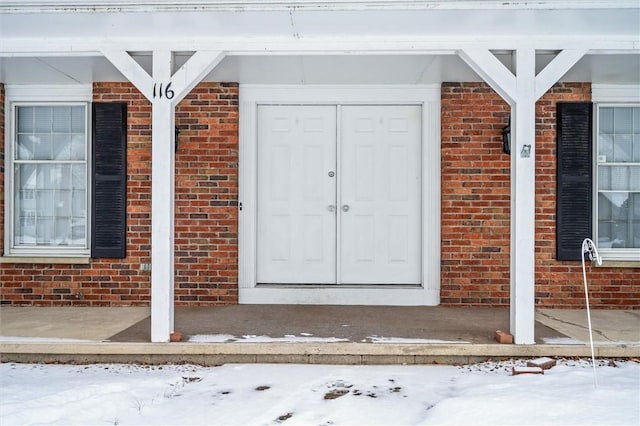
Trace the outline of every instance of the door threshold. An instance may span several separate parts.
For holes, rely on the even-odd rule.
[[[422,284],[326,284],[304,283],[257,283],[255,287],[260,288],[294,289],[320,289],[324,288],[335,289],[382,289],[400,289],[404,288],[411,289],[416,289],[423,288]]]

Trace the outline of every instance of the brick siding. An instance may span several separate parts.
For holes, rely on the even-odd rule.
[[[509,117],[508,105],[484,83],[443,83],[442,90],[442,253],[441,299],[444,306],[509,306],[510,157],[502,153],[501,132]],[[238,84],[201,83],[178,105],[175,124],[181,129],[176,157],[175,300],[177,305],[207,305],[237,303],[238,237]],[[128,170],[127,259],[94,259],[87,265],[31,264],[0,263],[1,300],[3,304],[32,305],[82,305],[101,306],[148,305],[150,300],[150,274],[139,266],[150,262],[151,130],[151,105],[130,83],[95,83],[93,92],[95,101],[126,101],[128,105]],[[542,307],[584,307],[581,263],[555,261],[555,102],[590,99],[590,84],[557,84],[536,105],[536,304]],[[589,274],[591,303],[596,308],[640,309],[640,268],[593,268]],[[0,158],[4,158],[4,87],[0,83]],[[0,220],[4,223],[4,190],[0,194]],[[0,188],[4,188],[4,173],[0,173]],[[0,244],[4,244],[3,225],[0,231]]]
[[[509,271],[510,237],[510,157],[502,153],[501,130],[508,123],[509,106],[485,83],[444,83],[442,87],[442,242],[441,303],[446,306],[508,306],[510,295]],[[537,306],[551,308],[584,308],[584,291],[581,262],[561,262],[555,260],[556,159],[555,154],[555,104],[559,101],[589,101],[591,97],[589,83],[555,84],[536,104],[536,167],[535,298]],[[640,268],[591,268],[588,275],[591,306],[598,308],[640,309]]]
[[[177,305],[206,305],[237,303],[237,238],[238,84],[201,83],[179,105],[176,112],[176,125],[181,129],[179,150],[176,155],[175,301]],[[141,264],[150,263],[151,211],[151,105],[130,83],[94,83],[93,100],[103,102],[128,102],[127,258],[123,259],[92,259],[89,265],[35,264],[0,263],[1,300],[3,304],[32,305],[82,305],[97,306],[148,305],[150,300],[150,273],[141,268]],[[4,106],[4,92],[0,91],[0,108]],[[0,126],[4,126],[4,117],[0,116]],[[4,208],[0,208],[0,214],[4,221]],[[0,204],[5,193],[0,190]]]

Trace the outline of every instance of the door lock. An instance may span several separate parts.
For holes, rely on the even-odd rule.
[[[336,210],[336,206],[334,205],[328,205],[327,207],[330,212],[335,212]]]
[[[333,171],[329,171],[328,174],[329,177],[333,177],[335,176],[335,172]]]

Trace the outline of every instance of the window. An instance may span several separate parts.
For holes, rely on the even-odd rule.
[[[640,105],[598,104],[596,108],[596,174],[597,190],[594,234],[597,238],[596,244],[605,257],[640,260]]]
[[[121,258],[126,256],[126,103],[91,103],[91,86],[6,86],[5,185],[5,256],[46,257],[104,257]]]
[[[640,261],[640,91],[637,86],[620,86],[594,85],[592,92],[595,105],[589,102],[558,102],[557,107],[557,236],[556,259],[561,260],[581,260],[581,244],[584,238],[590,238],[596,242],[600,253],[605,260],[624,261]]]
[[[82,253],[88,249],[87,214],[87,152],[88,148],[87,127],[87,104],[54,104],[14,103],[11,108],[15,121],[11,148],[13,205],[10,238],[12,243],[10,247],[16,251],[33,252],[44,249],[52,253]]]

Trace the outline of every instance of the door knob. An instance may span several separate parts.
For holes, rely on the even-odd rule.
[[[350,210],[350,206],[346,204],[342,206],[342,211],[344,212],[348,212]]]
[[[328,205],[327,207],[330,212],[335,212],[336,210],[336,206],[334,205]]]

